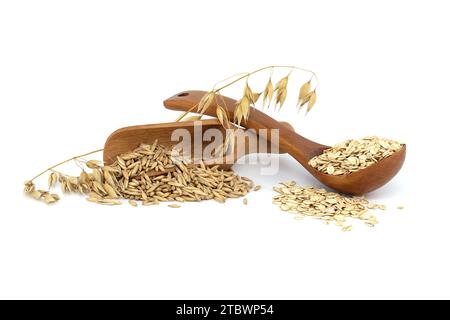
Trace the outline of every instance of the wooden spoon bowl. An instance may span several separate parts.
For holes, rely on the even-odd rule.
[[[305,138],[291,130],[284,125],[259,110],[252,108],[250,115],[247,121],[242,124],[245,128],[254,129],[258,132],[259,129],[279,129],[279,146],[280,150],[284,150],[297,160],[302,166],[316,178],[325,185],[340,192],[349,194],[358,195],[364,194],[380,188],[391,180],[398,172],[401,168],[404,162],[406,154],[406,145],[392,155],[362,170],[348,174],[335,176],[323,173],[312,167],[308,163],[311,158],[320,154],[326,149],[331,147],[317,143]],[[201,99],[207,93],[202,91],[184,91],[164,101],[165,107],[172,110],[183,111],[191,110],[196,113],[196,107]],[[231,119],[234,118],[234,109],[236,101],[230,98],[224,97],[216,100],[226,105],[220,105],[228,110]],[[206,114],[212,116],[216,115],[214,103],[207,111]],[[267,140],[271,140],[270,133]]]

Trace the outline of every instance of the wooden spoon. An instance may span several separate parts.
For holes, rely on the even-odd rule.
[[[217,119],[209,119],[209,120],[177,122],[132,126],[119,129],[112,133],[108,138],[105,144],[103,154],[104,163],[108,165],[112,164],[118,155],[128,152],[137,148],[141,144],[151,144],[157,139],[159,144],[169,148],[180,142],[172,140],[172,133],[177,129],[186,129],[192,137],[194,136],[195,124],[202,124],[198,127],[202,130],[201,135],[203,138],[203,133],[210,129],[217,129],[221,131],[224,138],[225,136],[225,130]],[[230,159],[212,159],[204,163],[209,166],[216,165],[225,170],[230,169],[233,165],[241,157],[261,150],[259,144],[255,150],[250,148],[250,139],[251,133],[247,132],[245,139],[245,154],[238,154],[236,149]],[[211,142],[206,142],[201,139],[202,144],[201,148],[195,148],[194,140],[191,141],[192,158],[197,158],[201,157],[203,149]],[[158,171],[152,171],[147,173],[150,177],[174,171],[175,169],[168,169],[164,172]],[[266,148],[265,152],[270,153],[272,152],[270,143],[264,143]],[[286,123],[281,123],[287,130],[294,131],[293,127]],[[195,151],[199,151],[199,156],[194,154]],[[284,153],[281,149],[279,153]]]
[[[348,174],[334,176],[323,173],[312,167],[308,163],[311,158],[320,154],[330,147],[312,141],[307,139],[287,128],[266,114],[254,108],[252,108],[249,118],[242,126],[256,130],[263,129],[279,129],[279,148],[286,151],[293,157],[315,177],[325,185],[340,192],[357,195],[368,193],[381,187],[391,180],[401,168],[404,162],[406,153],[406,145],[401,149],[390,156],[362,170]],[[203,91],[184,91],[164,101],[165,107],[172,110],[185,111],[193,109],[193,113],[197,111],[195,107],[206,93]],[[226,104],[221,106],[227,109],[231,118],[234,118],[234,109],[236,101],[230,98],[224,97],[216,100]],[[214,103],[205,114],[212,116],[216,115]],[[268,140],[272,139],[268,134]]]

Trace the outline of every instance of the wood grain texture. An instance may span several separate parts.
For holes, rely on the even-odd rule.
[[[401,168],[404,162],[406,154],[406,145],[400,150],[391,156],[380,161],[365,169],[346,175],[334,176],[322,173],[312,167],[308,164],[309,160],[315,156],[321,154],[328,146],[313,142],[290,130],[266,114],[252,107],[248,121],[241,124],[245,127],[258,130],[261,129],[279,129],[280,149],[286,151],[293,157],[307,170],[315,177],[325,185],[340,192],[350,194],[359,195],[367,193],[377,189],[389,182],[398,172]],[[196,111],[195,107],[206,92],[190,90],[179,93],[164,101],[165,107],[172,110],[183,111],[191,110]],[[230,98],[224,97],[225,105],[221,106],[228,110],[232,119],[234,116],[234,109],[236,101]],[[215,104],[205,114],[215,117]],[[268,140],[272,139],[269,134]],[[224,101],[220,98],[218,101]]]
[[[172,135],[174,130],[179,129],[186,129],[192,136],[194,132],[194,122],[172,122],[170,123],[163,123],[143,125],[133,126],[122,128],[117,130],[110,135],[107,140],[104,147],[103,157],[105,164],[110,164],[115,161],[116,157],[121,154],[134,150],[141,144],[152,144],[156,139],[162,146],[170,147],[177,144],[177,141],[172,141]],[[202,121],[202,130],[206,130],[212,128],[223,130],[221,124],[216,120],[215,119]]]
[[[172,135],[176,129],[185,129],[194,138],[195,121],[189,121],[187,122],[176,122],[153,124],[133,126],[118,129],[109,136],[104,146],[103,159],[106,165],[112,164],[119,155],[135,149],[141,144],[151,144],[157,139],[159,144],[169,148],[179,143],[178,141],[172,139]],[[229,159],[215,159],[207,163],[211,165],[219,164],[222,169],[229,169],[240,158],[251,153],[257,153],[261,151],[263,143],[267,153],[278,152],[278,150],[271,150],[271,145],[263,141],[254,148],[250,148],[251,144],[249,142],[251,138],[256,138],[256,135],[246,132],[245,139],[245,147],[244,152],[240,155],[236,149]],[[207,130],[214,129],[221,131],[223,137],[225,137],[225,131],[223,127],[217,119],[200,120],[201,126],[198,126],[201,137]],[[201,147],[195,149],[195,141],[191,140],[191,158],[197,158],[201,157],[203,150],[210,142],[200,139]],[[294,130],[288,123],[282,123],[289,130]],[[283,154],[283,149],[279,151]]]

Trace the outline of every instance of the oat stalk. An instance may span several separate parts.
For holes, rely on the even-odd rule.
[[[301,86],[297,105],[299,112],[306,103],[307,105],[306,115],[310,112],[316,101],[317,97],[316,91],[317,85],[313,89],[311,84],[313,79],[317,84],[317,76],[313,71],[295,66],[282,66],[274,65],[261,68],[251,72],[237,74],[227,78],[215,84],[212,90],[205,94],[200,101],[200,102],[179,116],[175,121],[181,121],[192,112],[196,112],[201,115],[195,119],[200,119],[211,107],[215,106],[216,110],[213,114],[219,121],[224,128],[231,128],[233,123],[239,126],[248,121],[252,108],[256,108],[258,100],[262,97],[262,110],[266,105],[270,106],[272,100],[275,100],[275,110],[279,111],[286,101],[288,93],[288,85],[291,74],[295,71],[307,72],[311,75],[310,80]],[[245,84],[242,97],[236,103],[234,107],[234,116],[232,120],[228,113],[221,91],[245,79]],[[249,84],[249,80],[253,75],[269,69],[271,70],[267,83],[264,89],[260,91],[254,91]],[[289,73],[279,80],[274,88],[273,79],[274,70],[277,69],[289,69]],[[221,97],[223,104],[217,103],[217,96]],[[227,150],[229,146],[225,145],[220,149]]]
[[[97,153],[104,151],[102,150],[104,149],[100,149],[98,150],[93,151],[77,156],[76,156],[52,166],[40,173],[33,178],[28,181],[31,182],[32,182],[38,178],[46,173],[51,171],[56,168],[71,161],[75,161],[87,156]]]
[[[73,157],[49,168],[37,176],[33,180],[49,172],[48,183],[48,190],[38,190],[32,180],[25,182],[25,193],[35,199],[44,201],[48,204],[54,203],[61,198],[57,195],[49,192],[58,182],[63,193],[75,193],[87,196],[87,200],[94,203],[105,205],[122,205],[121,199],[128,199],[131,206],[146,205],[155,205],[161,202],[181,202],[211,200],[222,202],[229,198],[237,198],[245,195],[252,189],[253,185],[249,179],[237,175],[232,171],[221,170],[218,165],[208,166],[202,162],[196,163],[188,156],[184,156],[179,150],[165,147],[156,141],[151,145],[143,144],[131,151],[117,156],[116,161],[109,165],[105,165],[100,161],[91,160],[86,162],[83,158],[100,150]],[[81,171],[78,176],[71,176],[58,172],[54,168],[72,160],[80,167]],[[226,119],[226,113],[220,114]]]
[[[263,107],[266,103],[270,104],[274,96],[279,110],[285,102],[287,97],[287,86],[290,75],[294,71],[308,72],[312,76],[308,82],[308,90],[305,91],[305,85],[302,86],[302,96],[301,105],[308,104],[308,113],[315,103],[317,96],[316,92],[317,86],[311,91],[311,81],[314,79],[317,83],[317,76],[313,71],[295,66],[283,65],[273,65],[257,69],[251,72],[237,74],[227,78],[219,82],[202,98],[200,102],[179,116],[175,121],[180,121],[190,113],[197,109],[197,111],[200,115],[204,115],[209,108],[213,105],[215,95],[220,95],[221,91],[245,79],[246,81],[243,97],[239,100],[235,107],[235,116],[233,120],[234,123],[240,125],[243,120],[247,120],[249,116],[252,107],[256,107],[256,103],[262,95],[263,97]],[[253,91],[249,85],[249,80],[253,75],[269,69],[271,70],[270,76],[266,86],[260,93]],[[274,90],[272,80],[274,69],[290,69],[290,72],[278,82],[277,86]],[[222,82],[223,85],[219,86]]]

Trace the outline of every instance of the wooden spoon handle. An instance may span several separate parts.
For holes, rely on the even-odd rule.
[[[254,108],[251,108],[250,116],[246,122],[242,124],[244,127],[257,130],[264,129],[279,129],[279,136],[280,150],[284,150],[290,154],[306,168],[310,168],[308,162],[312,157],[320,153],[328,147],[323,145],[318,144],[299,135],[264,113]],[[164,105],[167,109],[182,111],[190,111],[197,113],[196,107],[201,99],[207,92],[203,91],[184,91],[164,101]],[[206,112],[206,115],[216,117],[215,107],[217,106],[216,101],[228,111],[231,119],[234,119],[234,112],[236,101],[230,98],[222,96],[218,97]],[[272,139],[269,131],[268,136],[268,141]]]

